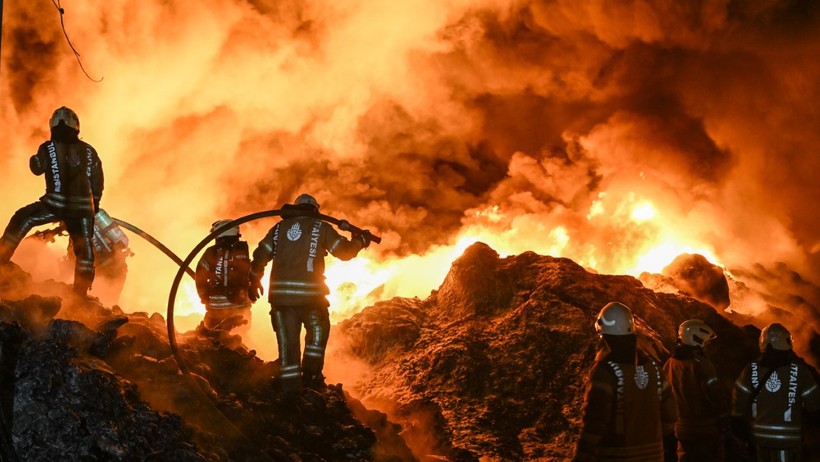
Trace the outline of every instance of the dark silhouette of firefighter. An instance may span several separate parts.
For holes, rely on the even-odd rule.
[[[302,391],[302,385],[313,388],[324,386],[323,368],[325,351],[330,329],[327,295],[329,291],[324,278],[324,257],[329,253],[342,260],[350,260],[370,244],[369,233],[365,231],[353,235],[351,241],[342,236],[329,224],[314,216],[318,213],[319,204],[311,195],[301,194],[292,205],[284,206],[293,213],[276,224],[261,241],[253,253],[251,268],[250,289],[251,299],[255,301],[262,293],[261,277],[268,262],[272,260],[268,300],[271,305],[272,322],[278,341],[280,370],[278,378],[283,393]],[[301,349],[299,336],[303,324],[306,330],[304,353],[300,363]],[[350,230],[349,224],[343,220],[340,225],[341,230]]]
[[[762,355],[745,367],[735,383],[732,406],[733,429],[736,435],[748,442],[759,462],[779,461],[794,462],[802,460],[802,447],[804,412],[816,412],[820,410],[820,390],[810,369],[792,350],[793,342],[790,332],[781,324],[773,323],[764,328],[760,334],[759,345]]]
[[[59,107],[50,118],[51,139],[41,144],[36,154],[30,158],[30,168],[33,174],[45,176],[46,192],[39,200],[20,209],[13,215],[0,241],[0,264],[9,262],[19,243],[33,227],[60,221],[64,223],[73,246],[75,258],[74,289],[77,294],[85,295],[91,287],[95,276],[94,255],[92,243],[94,216],[98,210],[103,191],[104,182],[102,164],[95,149],[89,144],[79,139],[80,123],[75,112],[66,107]]]
[[[675,434],[679,443],[679,461],[684,462],[707,462],[724,460],[724,433],[729,427],[728,398],[717,376],[713,363],[706,356],[703,349],[705,345],[716,337],[715,331],[700,319],[693,319],[683,322],[679,327],[676,350],[664,366],[665,376],[670,384],[677,404],[677,420],[675,424]]]
[[[217,236],[215,244],[205,250],[196,267],[196,287],[200,298],[207,310],[202,324],[208,329],[229,331],[238,326],[236,333],[242,334],[249,329],[251,318],[251,302],[248,292],[248,284],[250,269],[249,247],[246,241],[241,240],[240,228],[236,226],[228,229]],[[220,220],[212,224],[211,232],[230,222],[230,220]]]
[[[655,461],[674,460],[676,444],[674,440],[675,403],[669,385],[663,376],[660,368],[653,360],[644,358],[638,352],[633,316],[629,308],[619,302],[611,302],[604,306],[597,317],[595,328],[602,338],[606,348],[600,352],[589,373],[585,396],[582,430],[573,461],[619,461],[624,462]]]

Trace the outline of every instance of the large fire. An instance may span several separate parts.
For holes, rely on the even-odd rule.
[[[0,220],[41,195],[42,180],[27,173],[28,157],[48,135],[46,120],[55,107],[67,105],[79,112],[83,138],[99,150],[107,179],[102,205],[110,214],[138,225],[184,257],[216,220],[279,207],[303,191],[315,194],[327,214],[346,218],[385,237],[351,262],[327,261],[333,320],[339,320],[376,301],[394,296],[426,296],[441,283],[452,261],[472,242],[484,241],[504,256],[529,251],[568,258],[599,272],[635,275],[659,271],[680,253],[698,253],[726,268],[783,263],[816,285],[820,250],[814,199],[820,195],[816,97],[820,92],[816,5],[804,11],[776,2],[755,6],[721,2],[532,2],[439,0],[330,2],[320,1],[207,0],[203,2],[144,0],[64,2],[66,31],[95,83],[82,73],[60,30],[58,13],[46,2],[6,2],[0,58],[0,121],[7,136],[1,138],[3,185]],[[176,267],[163,255],[134,236],[127,283],[118,301],[125,309],[163,313]],[[190,280],[185,280],[177,304],[181,328],[191,328],[202,307]],[[256,344],[273,345],[264,299],[254,306]],[[243,237],[254,247],[274,221],[260,221],[243,226]],[[32,272],[42,264],[21,252],[13,259]],[[50,245],[50,258],[60,258],[65,247]],[[54,268],[40,268],[40,277],[56,277]]]

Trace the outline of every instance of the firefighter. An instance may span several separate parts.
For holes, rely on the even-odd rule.
[[[573,461],[617,461],[626,462],[675,460],[676,443],[674,437],[675,406],[669,385],[662,375],[660,367],[653,361],[638,354],[632,311],[622,303],[612,302],[604,306],[598,315],[595,327],[607,349],[599,354],[590,371],[586,388],[581,437],[577,444]]]
[[[202,324],[208,329],[230,331],[233,327],[242,326],[238,333],[248,332],[251,318],[251,302],[248,292],[248,283],[250,268],[249,248],[247,242],[242,240],[239,227],[235,226],[228,229],[217,236],[215,244],[205,250],[196,267],[196,287],[200,298],[207,310]],[[211,232],[230,222],[232,220],[220,220],[212,223]]]
[[[80,123],[74,111],[64,106],[56,109],[50,120],[51,139],[41,144],[36,154],[30,158],[30,168],[33,174],[45,176],[46,192],[39,200],[20,209],[13,215],[0,241],[0,264],[8,263],[20,242],[33,227],[59,221],[64,223],[72,243],[75,257],[74,282],[73,286],[76,293],[85,295],[91,287],[95,273],[92,241],[94,217],[99,208],[104,182],[102,165],[95,148],[79,139]]]
[[[684,322],[679,326],[676,350],[664,366],[664,374],[671,386],[677,405],[678,418],[675,424],[675,434],[680,446],[680,462],[706,462],[723,460],[723,434],[729,424],[728,400],[715,371],[714,365],[705,355],[703,349],[705,345],[716,337],[715,331],[700,319],[692,319]]]
[[[280,370],[278,379],[283,393],[300,392],[303,386],[314,388],[324,385],[323,369],[325,349],[328,339],[330,326],[327,295],[329,291],[324,278],[324,257],[329,253],[342,260],[350,260],[370,244],[368,232],[353,234],[351,241],[340,235],[332,226],[318,218],[319,203],[309,194],[301,194],[293,204],[284,207],[293,213],[279,222],[267,233],[253,253],[249,289],[251,300],[255,301],[262,293],[261,277],[268,262],[273,260],[271,272],[268,298],[271,308],[272,323],[277,337]],[[300,364],[301,346],[299,336],[303,324],[306,330],[306,343]],[[339,229],[349,230],[349,224],[343,220]]]
[[[760,333],[759,344],[762,355],[745,367],[736,381],[733,393],[732,411],[733,427],[738,436],[750,442],[759,462],[777,461],[790,462],[800,461],[802,456],[802,428],[805,412],[817,412],[820,408],[820,390],[810,369],[792,350],[793,341],[790,333],[782,324],[774,323],[764,328]]]

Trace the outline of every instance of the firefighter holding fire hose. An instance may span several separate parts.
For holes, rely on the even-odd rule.
[[[324,386],[323,370],[325,350],[329,335],[330,326],[327,295],[329,291],[324,278],[324,257],[329,253],[342,260],[350,260],[370,244],[371,235],[368,231],[354,232],[351,241],[342,236],[329,224],[318,218],[319,203],[309,194],[301,194],[293,204],[282,207],[290,212],[267,233],[253,253],[249,283],[249,293],[251,300],[256,301],[263,292],[261,281],[265,266],[272,260],[268,300],[271,306],[272,323],[277,337],[279,352],[279,383],[284,394],[301,392],[303,386],[314,388]],[[299,336],[303,323],[306,329],[306,343],[302,357]],[[338,226],[343,230],[354,229],[343,219]]]
[[[76,258],[74,273],[74,292],[84,296],[91,287],[95,275],[94,256],[92,241],[95,214],[98,210],[103,191],[104,180],[101,162],[95,149],[89,144],[79,139],[80,123],[75,111],[64,106],[56,109],[50,120],[51,139],[41,144],[36,154],[30,158],[30,168],[33,174],[45,176],[46,192],[39,200],[20,209],[13,215],[0,241],[0,264],[8,263],[20,242],[33,227],[60,221],[64,223],[70,237]]]

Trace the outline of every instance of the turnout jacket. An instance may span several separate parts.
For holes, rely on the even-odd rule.
[[[208,310],[217,309],[250,308],[251,304],[248,294],[248,280],[250,269],[249,249],[247,242],[235,238],[218,238],[216,244],[206,249],[199,261],[196,268],[196,286],[198,294]]]
[[[329,292],[324,276],[325,265],[324,258],[328,253],[341,260],[349,260],[355,257],[364,245],[358,238],[351,241],[341,235],[329,224],[317,218],[308,216],[298,216],[284,219],[276,224],[265,236],[254,251],[251,266],[251,277],[260,279],[267,263],[273,260],[271,272],[268,299],[272,306],[294,306],[318,304],[328,306],[326,296]]]
[[[751,421],[751,430],[759,446],[777,448],[799,447],[802,443],[802,417],[804,409],[808,411],[820,411],[820,390],[808,366],[797,355],[791,354],[787,363],[773,367],[766,367],[765,361],[758,360],[748,364],[736,381],[733,393],[732,415],[736,417],[742,417],[747,421]]]
[[[103,192],[104,180],[101,162],[95,149],[87,143],[79,141],[70,143],[47,141],[40,145],[36,154],[30,158],[30,170],[36,175],[45,175],[46,192],[39,200],[46,204],[61,218],[80,217],[93,217],[98,209]]]
[[[673,355],[664,366],[664,374],[671,387],[677,406],[678,419],[675,425],[675,431],[679,438],[695,438],[699,435],[720,433],[719,418],[728,418],[728,400],[715,371],[713,364],[704,354],[700,347],[681,345],[676,350]]]
[[[575,460],[619,461],[624,462],[662,462],[664,453],[663,434],[670,434],[675,418],[675,406],[669,385],[663,377],[660,368],[654,361],[645,360],[639,365],[615,362],[605,357],[596,361],[590,372],[586,389],[582,432]]]

